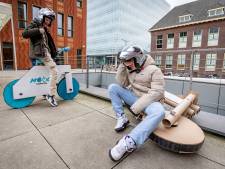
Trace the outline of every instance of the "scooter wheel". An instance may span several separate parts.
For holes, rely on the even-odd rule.
[[[65,100],[71,100],[78,94],[79,90],[79,84],[75,78],[72,78],[73,88],[73,92],[71,93],[67,93],[66,84],[66,80],[64,77],[58,84],[57,88],[57,92],[60,97]]]
[[[35,98],[36,97],[32,97],[20,99],[14,99],[13,96],[13,86],[17,83],[18,79],[16,80],[14,80],[7,84],[4,89],[3,94],[4,100],[7,105],[13,108],[17,109],[26,107],[30,105],[31,105]]]

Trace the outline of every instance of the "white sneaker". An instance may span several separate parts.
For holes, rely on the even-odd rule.
[[[52,107],[54,107],[58,106],[57,102],[56,101],[55,96],[47,95],[46,98],[46,100],[50,103]]]
[[[136,144],[133,139],[129,136],[125,136],[110,150],[109,151],[109,157],[110,157],[112,161],[117,161],[121,159],[125,154],[125,153],[129,153],[133,152],[136,148]]]
[[[117,123],[114,129],[115,129],[116,132],[119,132],[124,130],[129,123],[129,121],[125,115],[122,116],[118,118],[117,119]]]

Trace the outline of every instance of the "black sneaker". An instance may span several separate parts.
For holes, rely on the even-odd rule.
[[[46,98],[46,100],[50,103],[52,107],[54,107],[58,106],[57,102],[56,101],[55,96],[47,95]]]

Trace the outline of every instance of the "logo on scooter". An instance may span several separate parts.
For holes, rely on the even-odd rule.
[[[31,78],[30,83],[33,84],[39,85],[46,84],[49,82],[50,78],[51,77],[46,77],[42,76],[44,77],[39,77]]]

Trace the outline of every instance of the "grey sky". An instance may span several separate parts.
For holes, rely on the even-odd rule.
[[[177,6],[187,3],[194,1],[197,1],[195,0],[167,0],[167,2],[171,5],[171,9],[176,6]]]

